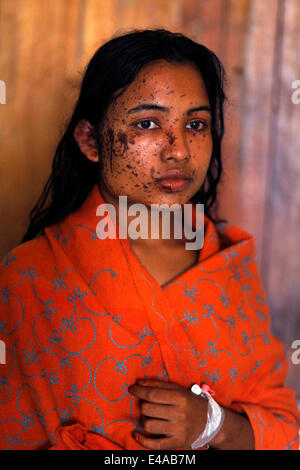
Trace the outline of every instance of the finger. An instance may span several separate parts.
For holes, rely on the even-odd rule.
[[[163,419],[168,420],[174,419],[176,416],[176,407],[172,405],[155,404],[147,402],[148,401],[142,401],[140,406],[141,414],[144,416],[155,418],[159,418]]]
[[[153,379],[149,378],[150,379],[139,379],[137,382],[138,385],[151,386],[155,386],[163,388],[177,390],[182,389],[182,386],[179,385],[174,383],[168,382],[166,382],[162,380],[157,379]]]
[[[142,421],[143,428],[145,432],[146,433],[151,435],[152,434],[170,437],[175,435],[174,434],[174,424],[169,421],[158,419],[154,419],[144,418]]]
[[[175,393],[178,391],[156,387],[144,386],[137,385],[133,385],[129,387],[129,392],[137,398],[141,399],[148,402],[153,403],[175,405],[177,402]]]
[[[150,438],[142,435],[138,433],[134,433],[134,437],[139,444],[143,447],[154,450],[168,449],[172,449],[176,448],[174,438],[170,437],[158,438]]]

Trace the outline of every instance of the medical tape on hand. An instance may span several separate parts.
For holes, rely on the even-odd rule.
[[[191,444],[191,448],[195,449],[206,446],[216,435],[222,427],[224,421],[225,413],[222,407],[220,407],[216,401],[212,397],[213,392],[205,383],[201,388],[198,384],[194,384],[191,388],[191,391],[197,395],[199,395],[208,400],[207,419],[206,425],[204,430],[196,440]]]

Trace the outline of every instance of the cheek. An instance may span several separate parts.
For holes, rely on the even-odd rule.
[[[207,161],[205,160],[210,160],[211,154],[212,156],[213,145],[212,136],[210,131],[206,131],[195,137],[197,138],[190,138],[189,141],[190,146],[191,150],[191,154],[194,158],[198,159],[204,163]]]
[[[143,158],[147,153],[149,156],[149,151],[156,153],[160,150],[156,144],[152,144],[152,148],[150,150],[148,143],[140,139],[138,135],[134,133],[125,133],[121,131],[114,131],[109,128],[104,137],[103,154],[102,152],[103,160],[103,165],[110,169],[114,173],[124,169],[131,170],[134,176],[139,176],[132,170],[141,170],[147,166],[148,158]]]
[[[109,129],[104,138],[104,151],[102,155],[103,161],[102,177],[111,187],[123,189],[127,186],[127,189],[136,189],[140,188],[147,189],[150,176],[150,170],[147,166],[147,159],[143,158],[144,152],[143,147],[137,143],[136,135],[129,135],[120,131],[116,133]]]
[[[210,129],[206,129],[199,134],[195,134],[189,141],[190,143],[194,142],[195,143],[199,146],[200,145],[204,147],[210,147],[212,143],[212,135]]]
[[[128,139],[128,147],[127,158],[138,160],[141,160],[144,156],[145,163],[148,162],[151,158],[155,159],[160,152],[163,146],[162,141],[157,138],[155,139],[151,136],[142,136],[138,134],[132,134]]]

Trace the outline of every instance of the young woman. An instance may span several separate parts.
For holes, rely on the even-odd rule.
[[[224,71],[217,57],[205,47],[181,35],[162,30],[138,30],[113,39],[102,46],[90,61],[83,79],[80,95],[70,122],[56,152],[51,176],[32,215],[31,222],[22,244],[5,256],[1,269],[0,330],[6,349],[6,364],[0,366],[0,447],[7,449],[182,449],[198,448],[223,449],[299,449],[299,416],[293,390],[284,387],[287,366],[282,345],[270,332],[270,317],[265,295],[255,263],[255,248],[252,236],[227,222],[214,220],[211,212],[222,171],[221,142],[223,135]],[[152,219],[151,205],[193,205],[193,215],[197,203],[204,203],[204,244],[187,250],[185,236],[178,238],[171,229],[169,238],[163,238],[161,226],[158,238],[149,236]],[[126,230],[134,219],[133,204],[142,204],[144,208],[145,237],[136,238],[121,230],[120,196],[127,196]],[[107,225],[117,237],[99,236],[99,208],[110,203]],[[201,386],[204,392],[199,396],[191,390],[192,385]]]

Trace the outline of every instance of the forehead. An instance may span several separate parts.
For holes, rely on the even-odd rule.
[[[200,72],[195,65],[188,63],[171,63],[164,61],[157,61],[148,64],[141,69],[137,76],[123,92],[123,93],[114,100],[112,107],[119,112],[125,110],[134,105],[145,102],[151,102],[171,107],[180,105],[190,107],[194,104],[209,104],[209,101],[204,82]]]

